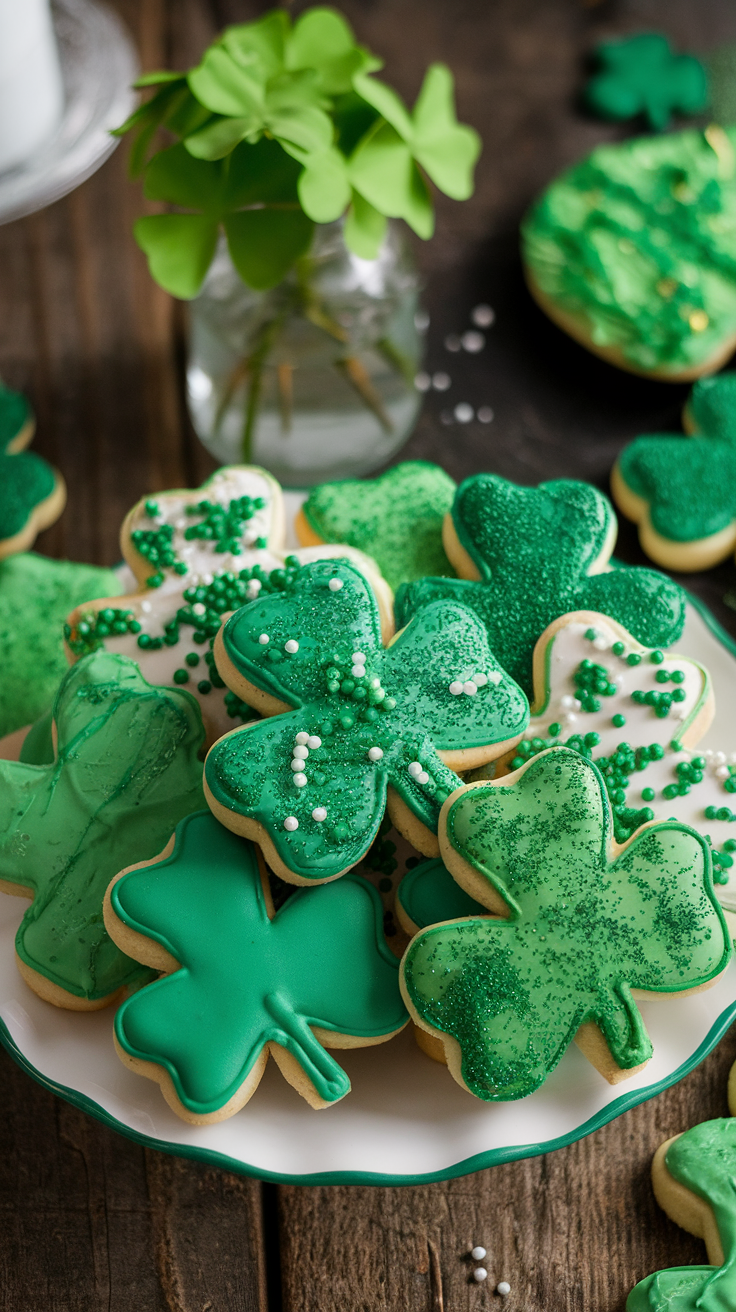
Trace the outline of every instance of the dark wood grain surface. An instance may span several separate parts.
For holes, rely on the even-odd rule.
[[[0,1307],[19,1312],[375,1312],[483,1312],[501,1306],[494,1284],[509,1280],[508,1312],[618,1312],[634,1282],[661,1266],[704,1260],[702,1245],[668,1222],[653,1201],[649,1180],[650,1158],[661,1140],[701,1119],[726,1114],[725,1079],[736,1054],[736,1036],[727,1035],[717,1050],[680,1084],[567,1149],[436,1186],[408,1188],[276,1188],[137,1147],[40,1088],[0,1050],[4,1114],[0,1121]],[[427,62],[441,57],[456,71],[460,115],[481,130],[485,144],[475,197],[463,206],[439,199],[437,236],[417,252],[426,282],[429,366],[450,372],[452,390],[430,395],[406,453],[440,461],[456,478],[487,468],[529,484],[555,476],[586,477],[603,487],[618,448],[639,432],[676,427],[686,389],[629,377],[594,359],[546,322],[523,289],[517,251],[518,222],[527,203],[552,176],[598,143],[624,134],[583,116],[577,105],[586,54],[598,36],[640,30],[665,29],[680,47],[703,53],[736,36],[736,7],[726,0],[425,0],[344,0],[343,7],[363,40],[386,55],[388,79],[413,98]],[[147,491],[199,482],[212,466],[189,426],[182,392],[186,312],[154,286],[129,231],[142,206],[139,188],[126,180],[124,147],[79,191],[44,212],[0,229],[0,372],[9,384],[29,391],[38,415],[37,449],[61,467],[71,489],[66,513],[37,545],[49,554],[113,564],[120,521],[134,500]],[[267,6],[245,0],[115,0],[136,39],[144,68],[189,65],[223,24],[252,17]],[[482,355],[448,355],[443,337],[467,327],[470,308],[489,301],[498,316]],[[722,601],[736,585],[732,563],[688,581],[734,633],[736,616]],[[441,414],[461,400],[494,408],[493,424],[445,425]],[[476,1242],[488,1248],[488,1283],[475,1285],[466,1252]],[[617,553],[641,561],[634,533],[623,526]]]

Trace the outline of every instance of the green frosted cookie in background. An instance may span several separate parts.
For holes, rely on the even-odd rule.
[[[94,598],[121,594],[122,586],[115,571],[90,565],[49,559],[33,553],[23,553],[0,560],[0,665],[3,673],[0,682],[0,737],[39,719],[49,709],[60,682],[68,668],[63,642],[63,626],[67,615],[74,606]]]
[[[639,33],[632,37],[600,43],[595,52],[598,70],[588,83],[584,94],[587,107],[602,118],[614,121],[625,121],[640,115],[644,116],[652,129],[663,130],[668,126],[672,113],[696,114],[705,110],[709,100],[707,75],[704,65],[691,54],[674,55],[668,37],[658,33]]]
[[[438,466],[424,461],[406,461],[373,480],[351,479],[322,484],[311,492],[297,518],[296,529],[300,542],[307,546],[324,542],[343,543],[369,554],[377,563],[390,586],[395,589],[402,583],[430,575],[455,576],[442,544],[442,526],[444,515],[451,507],[456,487],[454,481]]]
[[[717,370],[736,347],[736,229],[733,218],[736,207],[736,129],[713,125],[700,132],[694,130],[601,146],[551,184],[528,213],[522,225],[522,251],[527,281],[532,294],[553,321],[588,349],[621,368],[667,381],[686,381]]]

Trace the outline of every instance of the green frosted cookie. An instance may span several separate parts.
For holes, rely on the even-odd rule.
[[[0,560],[0,664],[3,674],[0,684],[0,737],[33,722],[48,711],[61,680],[68,668],[63,642],[63,628],[68,612],[77,605],[94,598],[120,594],[123,588],[115,571],[90,565],[49,559],[33,553],[23,553]]]
[[[672,113],[696,114],[704,111],[708,102],[708,83],[704,65],[691,54],[675,55],[666,36],[657,33],[640,33],[628,38],[605,42],[599,45],[595,52],[599,68],[586,87],[585,100],[590,109],[605,119],[624,121],[643,114],[652,129],[661,130],[667,128]]]
[[[30,405],[24,396],[9,389],[0,383],[0,559],[31,547],[38,533],[55,521],[63,510],[66,498],[65,486],[62,478],[42,457],[24,450],[34,434],[35,422]]]
[[[583,345],[621,368],[671,381],[687,380],[715,370],[730,356],[736,344],[736,245],[732,218],[736,204],[736,129],[712,125],[703,132],[689,131],[601,146],[551,184],[528,213],[522,227],[523,257],[530,291],[554,321]]]
[[[454,481],[438,466],[422,461],[407,461],[374,480],[345,480],[323,484],[314,489],[306,500],[297,521],[297,532],[301,542],[308,546],[320,542],[343,543],[369,554],[378,564],[389,585],[395,589],[402,583],[430,575],[455,576],[442,544],[442,527],[444,516],[451,506],[456,487]]]

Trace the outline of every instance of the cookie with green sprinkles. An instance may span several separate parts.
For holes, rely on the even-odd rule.
[[[459,783],[456,772],[493,760],[519,739],[528,721],[527,697],[501,669],[490,648],[484,626],[474,612],[451,601],[425,607],[387,647],[383,647],[377,605],[365,578],[345,560],[315,562],[299,570],[279,595],[260,596],[225,622],[214,644],[216,665],[228,687],[267,718],[231,731],[211,748],[205,764],[205,794],[216,817],[231,830],[259,842],[272,869],[288,882],[306,884],[334,879],[362,860],[375,838],[387,808],[395,826],[419,852],[437,854],[436,825],[443,800]]]
[[[529,290],[548,316],[583,346],[622,369],[667,381],[682,382],[715,372],[729,359],[736,345],[736,260],[731,219],[736,203],[736,128],[711,125],[703,131],[692,130],[601,146],[551,184],[527,214],[522,226],[522,253]]]
[[[638,524],[639,539],[645,553],[657,563],[678,571],[695,571],[711,567],[730,555],[736,546],[736,374],[728,373],[696,382],[685,409],[684,423],[696,435],[658,434],[640,436],[626,446],[611,469],[611,489],[615,503],[626,517]]]
[[[594,765],[566,747],[556,747],[531,760],[505,780],[473,783],[458,789],[444,805],[439,826],[442,860],[460,887],[490,912],[434,925],[414,936],[402,960],[402,994],[413,1021],[442,1052],[452,1075],[461,1086],[486,1102],[524,1098],[542,1085],[573,1040],[604,1077],[614,1084],[639,1072],[653,1052],[635,997],[640,990],[650,997],[682,996],[712,985],[729,964],[732,949],[723,914],[713,893],[709,845],[701,835],[676,822],[647,825],[622,847],[614,843],[610,806],[602,778]]]
[[[9,389],[0,383],[0,559],[30,549],[39,532],[51,525],[63,511],[66,499],[64,479],[41,457],[25,450],[35,431],[35,421],[29,403],[24,396]]]
[[[609,561],[618,529],[611,503],[592,485],[565,479],[542,484],[537,488],[523,488],[492,474],[476,474],[458,487],[451,512],[445,517],[443,541],[460,579],[426,578],[399,588],[395,604],[397,625],[403,624],[423,606],[439,599],[452,600],[473,608],[486,624],[491,648],[504,669],[532,696],[532,652],[541,632],[560,615],[580,609],[596,610],[611,616],[647,646],[668,647],[681,636],[685,618],[685,596],[682,589],[666,576],[641,567],[610,568]]]
[[[297,517],[296,529],[300,542],[306,545],[324,543],[344,543],[372,555],[389,585],[395,590],[402,583],[429,575],[454,576],[454,571],[442,546],[442,524],[445,513],[450,509],[456,488],[454,481],[438,466],[424,461],[408,461],[395,466],[374,480],[350,479],[323,484],[312,490]]]

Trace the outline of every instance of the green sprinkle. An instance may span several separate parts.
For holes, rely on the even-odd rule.
[[[173,677],[175,684],[186,684],[189,680],[189,673],[187,669],[184,668],[180,668],[174,671]]]
[[[212,684],[207,680],[202,680],[198,682],[197,687],[200,694],[208,694],[212,689]]]
[[[649,658],[651,663],[659,665],[664,661],[664,653],[658,649],[654,649],[650,654]]]
[[[626,721],[625,716],[620,713],[616,713],[612,718],[612,722],[613,726],[617,728],[621,728],[625,725]]]
[[[647,787],[642,790],[642,800],[649,802],[654,800],[656,795],[654,789],[650,787]]]

